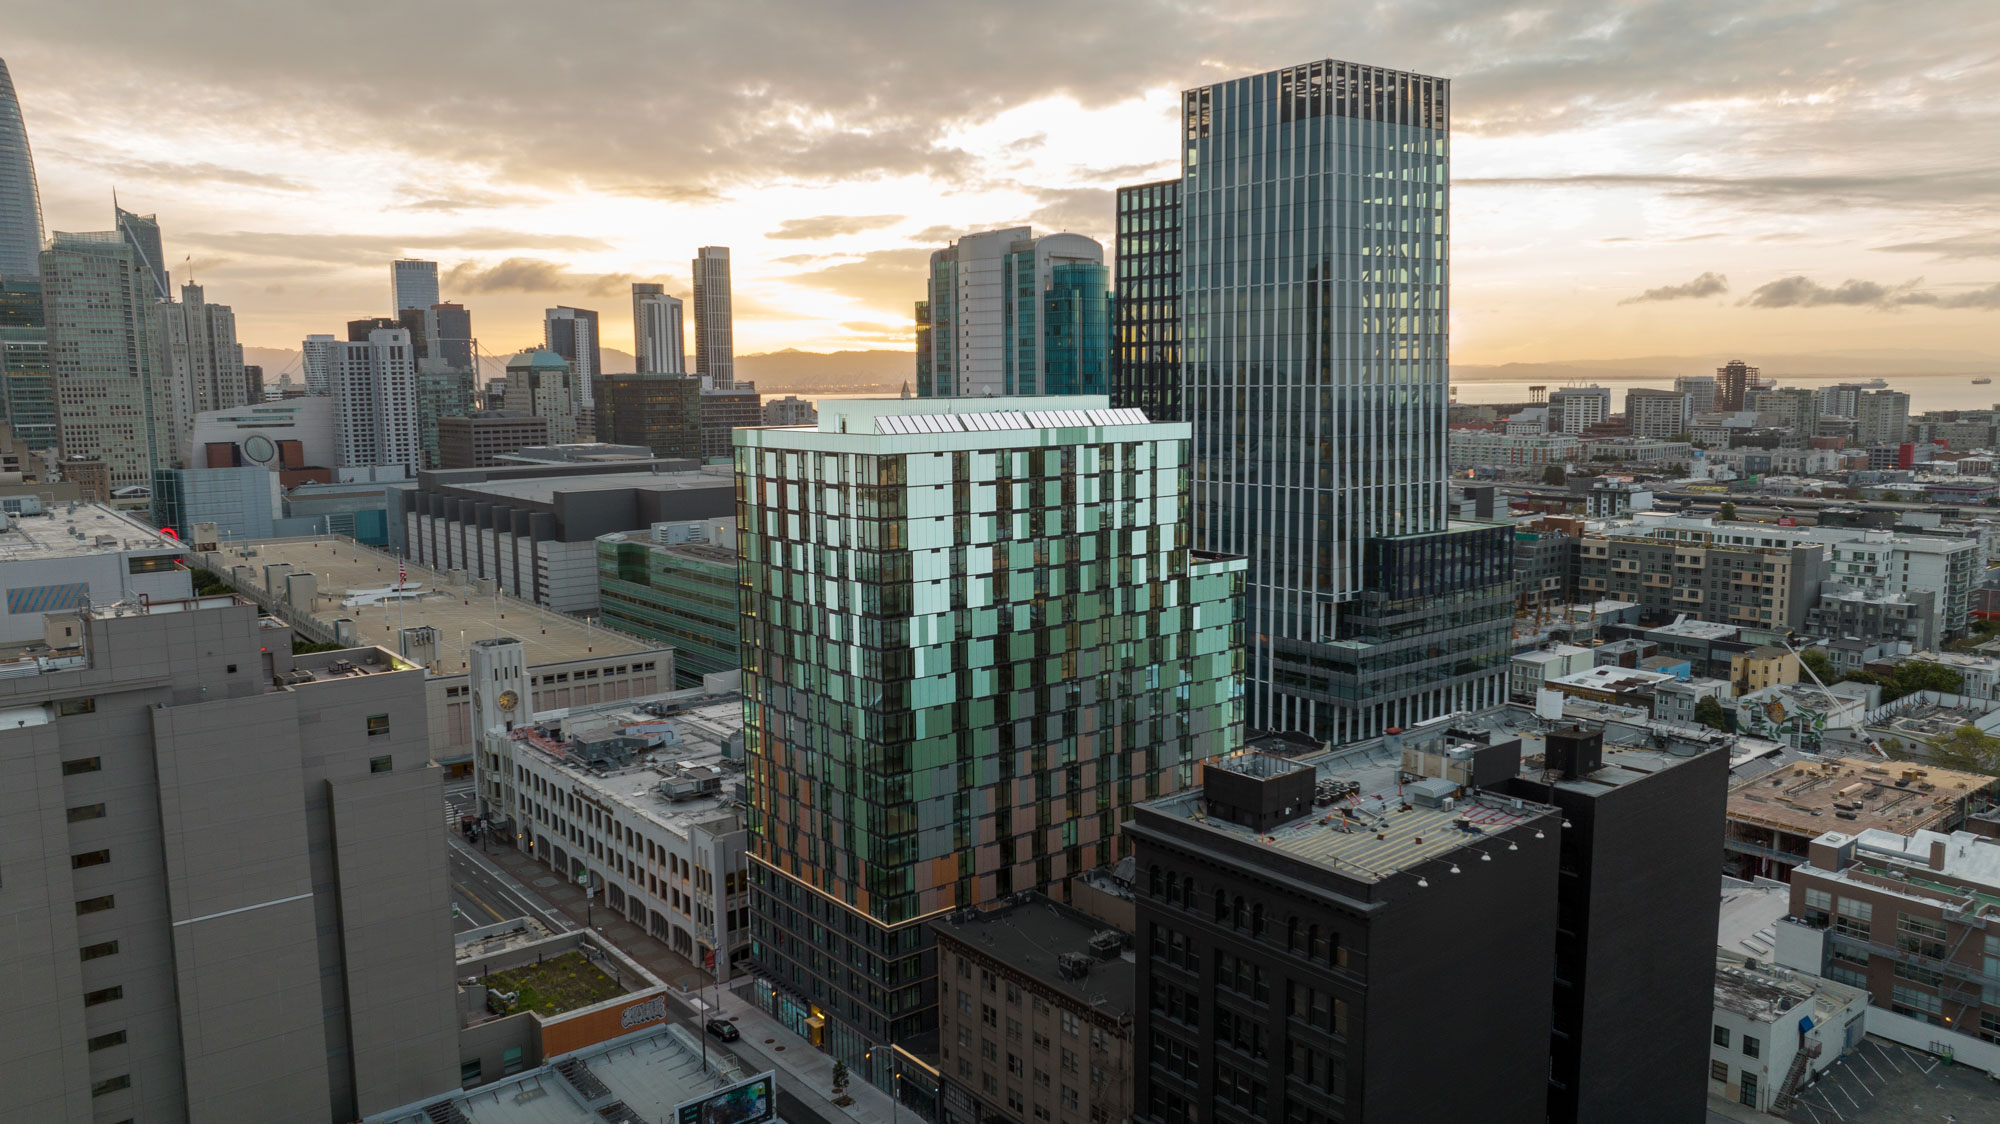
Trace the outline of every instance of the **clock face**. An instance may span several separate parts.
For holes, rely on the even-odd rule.
[[[246,458],[255,463],[266,464],[273,460],[276,454],[275,444],[268,438],[260,434],[254,434],[242,442],[242,449]]]
[[[496,701],[501,709],[510,711],[514,709],[518,703],[518,697],[515,692],[510,690],[501,692]]]

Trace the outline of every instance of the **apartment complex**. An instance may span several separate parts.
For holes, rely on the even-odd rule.
[[[1785,540],[1762,544],[1735,541],[1734,524],[1670,517],[1648,520],[1592,524],[1578,541],[1577,584],[1582,596],[1636,601],[1647,616],[1667,618],[1683,613],[1716,622],[1763,628],[1794,629],[1801,627],[1828,573],[1824,549],[1816,543]]]
[[[11,660],[0,682],[4,710],[0,826],[10,864],[0,897],[15,972],[0,1009],[19,1037],[0,1079],[0,1099],[24,1120],[349,1121],[453,1086],[459,1067],[439,771],[427,764],[423,672],[374,647],[292,657],[289,630],[260,621],[255,607],[229,596],[177,601],[119,603],[48,616],[45,651]]]
[[[1695,412],[1693,396],[1686,391],[1643,388],[1632,388],[1625,393],[1625,415],[1630,435],[1637,438],[1671,439],[1687,433]]]
[[[1448,435],[1448,463],[1451,470],[1458,471],[1480,468],[1514,468],[1566,464],[1583,458],[1583,443],[1575,436],[1557,433],[1519,435],[1476,430],[1454,429]]]
[[[1132,805],[1192,785],[1196,763],[1239,743],[1242,561],[1189,552],[1186,539],[1188,427],[1109,408],[1103,396],[1058,398],[927,399],[824,402],[817,429],[755,429],[737,435],[743,682],[747,705],[752,881],[759,968],[774,986],[776,1015],[860,1071],[886,1087],[888,1061],[867,1051],[935,1030],[937,994],[927,920],[947,910],[984,906],[1031,889],[1062,900],[1073,877],[1123,857],[1118,827]]]

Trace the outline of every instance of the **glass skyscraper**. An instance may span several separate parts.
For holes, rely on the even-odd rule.
[[[817,428],[737,430],[738,534],[754,946],[767,987],[756,993],[781,1019],[879,1083],[887,1077],[887,1042],[917,1049],[935,1024],[938,995],[927,920],[1032,890],[1065,900],[1073,877],[1129,854],[1118,829],[1134,803],[1190,786],[1199,761],[1241,745],[1242,560],[1201,553],[1188,547],[1189,427],[1110,408],[1105,396],[823,402]]]
[[[1035,236],[1028,226],[969,234],[931,255],[926,300],[917,303],[917,392],[920,397],[957,397],[1104,394],[1109,391],[1112,304],[1101,244],[1084,236],[1065,233]]]
[[[1449,83],[1444,79],[1328,60],[1200,87],[1184,93],[1181,215],[1184,414],[1194,425],[1195,546],[1249,557],[1249,724],[1343,742],[1444,713],[1503,702],[1509,627],[1505,562],[1511,544],[1494,524],[1454,524],[1447,515]]]
[[[37,278],[11,279],[0,275],[0,413],[27,449],[57,448],[59,442],[57,407],[40,282]]]
[[[1043,301],[1044,377],[1040,392],[1048,395],[1107,394],[1110,381],[1113,302],[1109,287],[1110,271],[1099,263],[1071,262],[1054,265]]]
[[[42,247],[43,222],[33,158],[18,97],[5,61],[0,59],[0,281],[31,281],[39,276],[38,257]]]
[[[1116,305],[1112,399],[1115,406],[1143,409],[1153,420],[1180,420],[1180,385],[1181,181],[1177,179],[1119,188],[1116,195],[1117,252]]]

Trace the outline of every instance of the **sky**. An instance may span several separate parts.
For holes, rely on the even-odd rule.
[[[0,44],[22,99],[50,230],[108,229],[113,188],[126,209],[159,214],[173,271],[235,309],[243,343],[277,348],[389,308],[388,261],[402,255],[438,260],[445,298],[469,305],[483,350],[501,354],[540,341],[541,309],[562,303],[602,310],[604,345],[630,350],[629,283],[658,280],[685,297],[697,246],[732,247],[738,351],[906,348],[928,253],[960,233],[1025,223],[1109,240],[1115,186],[1177,174],[1178,90],[1327,56],[1453,79],[1452,359],[1477,364],[1673,354],[1919,349],[2000,353],[2000,3],[1831,0],[1380,0],[1118,0],[966,4],[891,0],[426,0],[213,0],[199,5],[130,0],[13,0]]]

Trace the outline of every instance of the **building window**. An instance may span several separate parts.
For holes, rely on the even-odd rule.
[[[506,1049],[503,1053],[503,1075],[511,1075],[519,1072],[524,1068],[523,1057],[523,1047],[515,1046]]]
[[[76,911],[78,915],[83,915],[110,910],[115,906],[115,895],[104,895],[81,900],[76,903]]]
[[[461,1062],[461,1087],[468,1087],[480,1084],[482,1064],[480,1059],[474,1058]]]
[[[1729,1064],[1724,1061],[1711,1061],[1711,1079],[1726,1084],[1729,1076]]]
[[[1713,1041],[1716,1046],[1727,1048],[1731,1043],[1731,1033],[1729,1029],[1719,1025],[1713,1027]]]
[[[1755,1037],[1746,1034],[1743,1038],[1742,1051],[1746,1057],[1755,1058],[1760,1057],[1760,1041]]]
[[[393,771],[393,759],[391,755],[383,755],[370,758],[370,773],[384,773]]]
[[[67,809],[67,819],[70,824],[105,817],[105,805],[100,803],[78,806]]]
[[[62,775],[71,776],[93,772],[101,771],[101,758],[95,756],[66,761],[62,763]]]
[[[116,1031],[92,1037],[87,1040],[87,1049],[93,1052],[123,1044],[128,1040],[125,1030]]]
[[[387,736],[390,732],[390,720],[388,714],[372,715],[366,719],[366,730],[369,737]]]
[[[80,951],[80,960],[87,961],[116,954],[119,950],[119,945],[117,941],[113,940],[83,947]]]
[[[134,557],[128,558],[128,574],[133,575],[168,572],[178,568],[179,555],[157,555],[156,556]]]
[[[84,1003],[86,1007],[99,1005],[121,999],[122,995],[122,986],[114,986],[85,993]]]
[[[114,1077],[94,1082],[90,1090],[93,1097],[100,1096],[130,1088],[131,1082],[129,1075],[120,1075]]]
[[[95,713],[95,697],[84,697],[56,700],[54,704],[55,712],[58,717]]]
[[[1744,1105],[1754,1108],[1758,1106],[1758,1076],[1753,1072],[1746,1070],[1742,1072],[1739,1102]]]
[[[72,856],[72,869],[78,869],[105,864],[110,861],[110,853],[108,849],[100,849],[94,851],[77,854]]]

